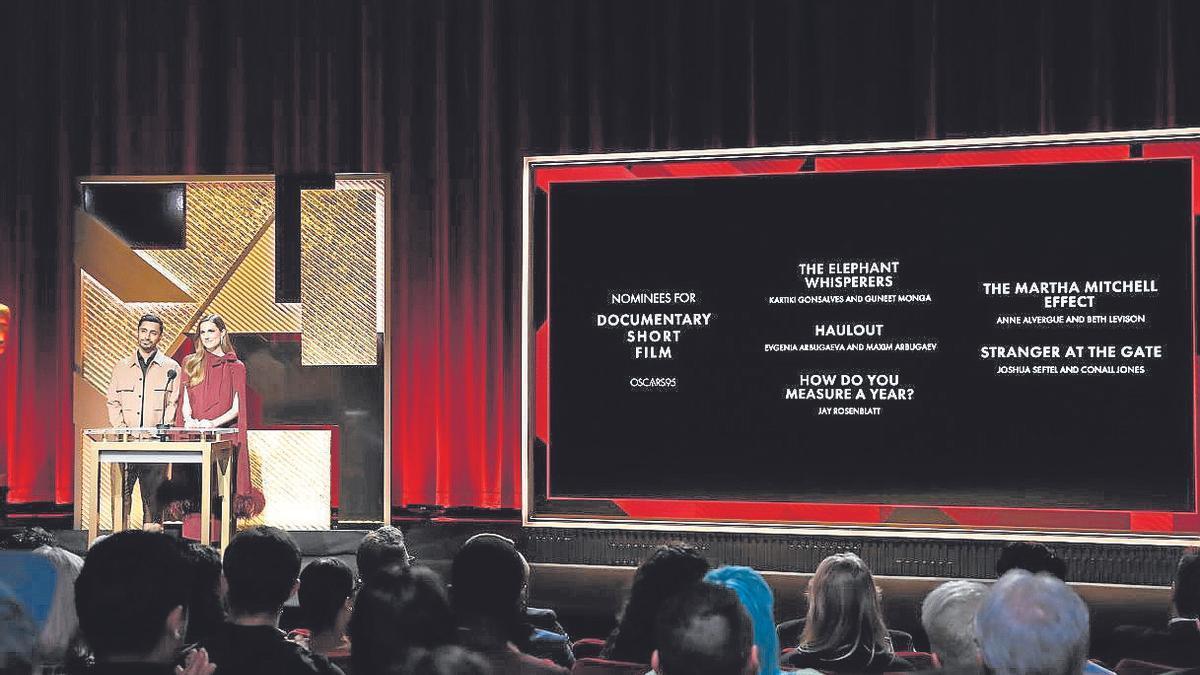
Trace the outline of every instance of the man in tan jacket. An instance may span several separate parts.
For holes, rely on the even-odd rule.
[[[146,314],[140,318],[137,330],[137,348],[134,354],[118,361],[114,367],[107,394],[108,415],[111,427],[152,427],[164,422],[172,425],[179,396],[179,364],[158,350],[163,330],[162,320],[154,314]],[[145,522],[161,522],[161,506],[157,493],[166,475],[166,464],[130,464],[125,467],[122,506],[122,518],[126,523],[130,512],[134,482],[140,479]]]

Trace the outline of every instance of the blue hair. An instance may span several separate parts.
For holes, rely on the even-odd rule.
[[[775,628],[772,591],[760,573],[749,567],[741,566],[724,566],[706,573],[704,581],[733,589],[750,616],[752,622],[754,643],[757,648],[759,664],[759,675],[780,675],[780,650]]]

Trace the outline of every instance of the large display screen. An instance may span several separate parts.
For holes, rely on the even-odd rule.
[[[1145,159],[945,168],[581,181],[549,184],[543,237],[545,313],[542,375],[545,499],[660,500],[1188,512],[1195,511],[1192,161]]]

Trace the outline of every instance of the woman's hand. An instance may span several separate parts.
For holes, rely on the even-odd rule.
[[[211,675],[216,669],[216,665],[209,663],[207,651],[203,648],[198,648],[188,653],[185,662],[185,666],[176,666],[174,670],[177,675]]]

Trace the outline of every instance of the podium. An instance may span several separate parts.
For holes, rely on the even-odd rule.
[[[106,466],[115,474],[121,474],[120,481],[114,476],[113,493],[123,485],[123,464],[199,464],[201,468],[200,529],[200,543],[211,544],[212,490],[215,476],[218,489],[220,510],[220,550],[223,555],[235,524],[233,509],[235,461],[233,449],[237,428],[195,429],[173,427],[163,428],[141,428],[103,428],[85,429],[82,433],[91,440],[95,449],[96,464],[88,474],[95,477],[96,496],[86,507],[91,515],[86,543],[90,546],[97,538],[100,512],[100,478],[102,469]],[[125,527],[114,518],[113,531],[119,531]]]

